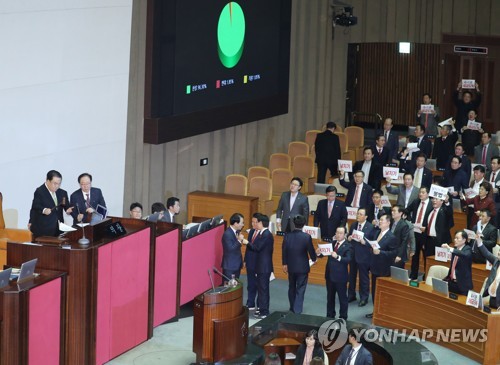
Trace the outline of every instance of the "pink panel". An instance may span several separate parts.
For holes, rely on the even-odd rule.
[[[194,297],[207,290],[211,287],[208,271],[214,266],[221,270],[222,252],[222,245],[221,241],[225,226],[221,225],[183,242],[182,253],[181,284],[181,293],[180,304],[182,305],[194,299]],[[222,280],[217,274],[213,273],[214,283],[217,286],[221,284]]]
[[[111,304],[111,347],[110,358],[113,358],[147,340],[148,316],[149,270],[150,248],[150,229],[148,228],[118,240],[112,243]]]
[[[176,316],[176,301],[178,258],[178,244],[179,234],[178,230],[174,230],[156,238],[155,263],[154,301],[154,313],[153,326],[155,327],[164,322]]]
[[[28,364],[58,365],[60,362],[60,355],[61,335],[60,331],[61,321],[61,278],[57,278],[45,284],[36,287],[29,291],[29,317],[28,342],[29,346],[28,353]]]
[[[110,311],[111,303],[111,276],[112,248],[111,243],[98,248],[97,263],[97,292],[96,337],[96,364],[102,364],[110,360],[110,342],[111,334],[110,321],[111,315]]]

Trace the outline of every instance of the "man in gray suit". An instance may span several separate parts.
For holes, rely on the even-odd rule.
[[[175,217],[180,211],[180,201],[178,198],[174,197],[169,197],[167,200],[166,204],[167,206],[167,210],[164,214],[163,221],[173,223],[175,223]]]
[[[406,172],[403,177],[404,185],[400,187],[391,186],[391,180],[387,179],[386,189],[389,193],[393,194],[398,195],[397,201],[397,205],[407,208],[413,201],[418,199],[419,189],[413,185],[413,176],[410,172]]]
[[[481,144],[474,148],[474,163],[485,165],[487,170],[491,172],[491,157],[499,155],[499,150],[497,146],[491,141],[491,133],[486,132],[481,135]]]
[[[500,252],[499,250],[497,256],[494,255],[485,248],[481,239],[477,239],[477,246],[482,255],[489,261],[492,266],[490,273],[487,279],[485,284],[485,288],[483,293],[483,297],[490,296],[490,301],[489,305],[493,308],[499,308],[500,304]]]
[[[309,206],[307,197],[299,192],[303,185],[303,181],[297,177],[293,177],[290,183],[290,191],[282,193],[276,213],[277,221],[277,227],[279,231],[290,232],[294,230],[293,223],[293,217],[300,215],[304,216],[307,222],[309,215]]]

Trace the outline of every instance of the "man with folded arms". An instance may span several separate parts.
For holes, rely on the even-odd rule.
[[[450,266],[448,273],[444,280],[448,282],[448,287],[449,291],[458,294],[467,295],[469,290],[473,290],[472,273],[472,251],[470,246],[466,245],[467,235],[465,231],[461,230],[455,234],[454,244],[455,243],[454,247],[450,247],[447,243],[442,244],[442,248],[448,249],[452,254]]]

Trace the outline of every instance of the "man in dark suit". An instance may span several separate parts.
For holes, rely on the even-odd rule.
[[[481,137],[481,144],[474,148],[474,162],[478,164],[486,165],[486,168],[489,172],[491,169],[491,158],[494,156],[498,156],[500,153],[498,148],[495,144],[491,142],[491,133],[484,132]]]
[[[375,145],[372,146],[372,150],[374,151],[374,156],[373,161],[379,164],[380,165],[384,166],[388,163],[392,162],[392,153],[386,145],[385,136],[382,134],[376,136]]]
[[[297,215],[302,215],[305,217],[309,217],[309,205],[307,196],[303,195],[300,191],[303,185],[303,181],[298,177],[293,177],[290,184],[290,191],[282,193],[276,212],[278,231],[291,232],[293,229],[293,223],[292,218]]]
[[[299,215],[294,218],[295,231],[285,234],[282,247],[282,257],[283,271],[288,274],[289,287],[288,291],[288,295],[290,307],[290,311],[298,314],[302,313],[304,297],[307,285],[308,278],[308,274],[310,270],[309,259],[315,263],[316,259],[316,255],[311,236],[301,231],[306,222],[306,217]]]
[[[381,230],[377,238],[377,242],[380,248],[372,248],[372,253],[370,259],[370,269],[372,276],[372,299],[375,304],[376,282],[377,277],[386,277],[390,276],[390,266],[392,266],[397,254],[399,247],[399,245],[396,238],[390,230],[390,226],[392,222],[392,218],[388,215],[382,215],[379,221],[380,230]],[[373,313],[366,314],[366,318],[373,318]]]
[[[415,129],[414,134],[417,139],[417,147],[419,148],[420,152],[425,154],[428,159],[432,154],[432,143],[428,138],[426,134],[426,129],[422,124],[418,124]]]
[[[462,143],[459,142],[455,144],[455,156],[461,157],[461,166],[460,168],[464,171],[466,176],[468,180],[470,179],[472,167],[471,166],[471,162],[467,155],[465,154],[464,147]],[[448,169],[451,169],[451,165],[452,159],[454,156],[452,155],[449,159],[447,166]]]
[[[435,247],[441,247],[441,244],[451,242],[450,230],[453,226],[453,212],[452,207],[448,200],[448,196],[447,194],[445,201],[436,198],[432,198],[432,204],[433,210],[427,215],[428,220],[424,223],[426,236],[425,245],[425,250],[424,255],[426,257],[435,255]]]
[[[176,197],[169,197],[167,200],[166,204],[167,206],[167,210],[164,215],[163,220],[163,221],[173,223],[175,223],[175,216],[179,214],[180,210],[180,200]]]
[[[375,229],[378,230],[378,226],[379,218],[384,214],[391,214],[391,208],[382,206],[381,200],[382,201],[381,197],[383,196],[383,192],[380,190],[374,190],[372,194],[372,201],[369,205],[367,209],[367,218],[368,222],[371,222]]]
[[[269,304],[270,300],[269,287],[270,276],[273,271],[273,262],[272,260],[274,244],[274,240],[273,236],[269,230],[269,216],[262,214],[257,217],[257,228],[259,231],[259,235],[253,243],[249,243],[253,250],[258,253],[256,266],[257,282],[257,289],[258,293],[257,306],[259,310],[255,312],[254,317],[257,319],[265,319],[269,314]]]
[[[326,285],[327,289],[327,317],[336,318],[335,301],[335,295],[338,295],[340,306],[339,313],[339,317],[347,321],[348,311],[347,286],[348,278],[348,265],[352,258],[352,249],[350,244],[346,239],[346,235],[347,231],[345,225],[337,228],[335,236],[335,239],[332,244],[333,250],[331,256],[328,256],[325,272]],[[320,254],[319,257],[324,257]],[[317,253],[320,253],[318,249]]]
[[[500,227],[500,195],[498,186],[500,185],[500,157],[497,156],[492,157],[490,162],[491,164],[491,170],[486,175],[486,180],[492,185],[493,199],[494,200],[497,213],[496,215],[497,219],[492,222],[497,228]]]
[[[433,209],[432,202],[429,198],[429,187],[424,186],[419,189],[419,199],[414,201],[408,208],[410,220],[415,228],[414,230],[415,240],[415,252],[412,259],[410,278],[413,279],[418,279],[419,267],[421,253],[424,254],[423,258],[425,262],[425,255],[424,251],[426,237],[425,232],[428,219],[428,216]]]
[[[223,274],[231,280],[232,275],[239,279],[241,269],[243,265],[241,250],[241,244],[248,244],[248,241],[244,237],[241,231],[244,226],[244,218],[242,214],[238,213],[234,213],[230,218],[230,227],[226,229],[222,237],[223,254],[222,263]]]
[[[253,244],[248,244],[246,248],[244,259],[245,266],[247,273],[247,300],[246,305],[249,310],[255,310],[256,306],[257,286],[257,279],[256,268],[258,256],[257,252],[253,250]],[[258,217],[261,213],[254,213],[252,217],[251,223],[252,227],[248,234],[248,239],[249,243],[253,243],[259,235],[258,224]]]
[[[372,147],[364,147],[364,159],[360,161],[355,162],[353,166],[353,172],[359,171],[363,171],[364,175],[363,180],[364,183],[369,185],[375,189],[379,189],[381,185],[381,181],[383,176],[382,171],[382,165],[378,164],[373,160],[374,156],[374,151]],[[349,179],[351,182],[354,181],[353,173],[349,173]],[[341,176],[343,176],[341,170],[340,172]]]
[[[498,308],[500,305],[500,249],[498,252],[497,256],[493,255],[483,244],[480,238],[477,241],[477,246],[482,255],[489,261],[492,266],[490,273],[487,279],[485,284],[485,288],[483,293],[483,297],[490,296],[490,301],[489,305],[493,308]]]
[[[348,332],[348,340],[349,344],[344,347],[340,355],[337,359],[335,365],[373,365],[373,359],[370,351],[365,348],[361,343],[361,339],[357,337],[361,330],[357,331],[351,328]]]
[[[81,188],[72,193],[70,197],[70,206],[74,207],[71,215],[73,216],[73,224],[76,224],[80,222],[88,223],[97,206],[100,205],[106,208],[106,204],[100,189],[91,186],[92,182],[92,176],[88,173],[83,173],[77,178]]]
[[[410,235],[409,227],[403,218],[404,207],[400,205],[394,205],[392,208],[392,215],[393,223],[391,227],[391,231],[396,238],[398,245],[399,245],[396,257],[392,265],[403,269],[405,264],[408,259],[408,254],[407,254]]]
[[[69,206],[68,196],[66,191],[60,188],[62,180],[62,176],[57,170],[50,170],[47,174],[45,183],[36,189],[32,203],[30,214],[29,228],[35,237],[44,236],[56,236],[60,234],[58,222],[64,222],[63,215],[63,208],[69,214],[73,212],[73,207]]]
[[[336,199],[337,189],[333,186],[328,186],[326,189],[326,199],[319,201],[314,216],[314,226],[321,228],[321,237],[331,239],[336,231],[337,227],[346,225],[347,219],[347,211],[344,202]]]
[[[445,169],[448,161],[451,155],[453,155],[456,141],[457,143],[458,135],[456,131],[452,132],[452,128],[450,125],[446,125],[440,128],[440,137],[436,138],[434,143],[433,154],[433,158],[436,159],[436,167],[439,169]]]
[[[335,134],[336,124],[330,120],[326,126],[326,130],[316,136],[315,145],[314,144],[316,157],[315,161],[318,167],[317,182],[320,183],[325,183],[325,180],[327,169],[330,170],[330,175],[333,176],[337,175],[338,171],[338,159],[341,159],[341,151],[339,137]]]
[[[426,167],[427,157],[424,153],[420,153],[417,157],[415,161],[416,161],[415,165],[413,169],[408,170],[413,176],[413,185],[419,188],[424,186],[430,189],[432,182],[433,177],[432,172],[429,168]]]
[[[470,246],[466,245],[467,237],[466,232],[462,230],[455,233],[454,247],[450,247],[446,242],[441,247],[448,249],[452,254],[450,266],[448,274],[444,280],[448,282],[448,287],[449,291],[458,294],[467,295],[469,290],[473,290],[472,273],[472,251]]]
[[[491,219],[491,214],[490,210],[486,209],[481,209],[478,223],[473,227],[473,230],[483,243],[484,247],[492,253],[493,248],[497,245],[497,228],[492,224]],[[477,241],[473,240],[471,243],[473,255],[472,259],[474,263],[480,263],[485,264],[486,262],[485,257],[481,254],[477,248]]]
[[[390,150],[390,157],[391,159],[395,159],[397,155],[399,148],[399,139],[398,135],[394,132],[392,130],[393,126],[393,122],[392,118],[386,118],[384,122],[383,131],[379,134],[383,134],[385,138],[386,143],[386,147]]]
[[[342,170],[340,173],[340,182],[341,186],[345,187],[348,191],[345,201],[345,204],[350,207],[367,207],[371,201],[372,187],[368,185],[363,182],[364,177],[364,173],[361,169],[354,172],[354,181],[346,182],[344,179],[344,173]]]
[[[349,269],[349,279],[348,300],[349,302],[356,301],[356,288],[357,274],[359,270],[359,294],[360,300],[358,305],[361,307],[367,305],[369,294],[369,264],[371,251],[371,247],[366,241],[366,239],[371,240],[374,238],[375,230],[372,224],[367,221],[367,215],[366,208],[359,208],[357,212],[356,223],[352,224],[349,232],[348,239],[353,249],[353,257],[350,262]],[[355,234],[353,238],[354,230],[363,232],[363,238],[358,239]]]

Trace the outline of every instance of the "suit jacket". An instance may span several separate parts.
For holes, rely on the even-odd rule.
[[[408,210],[410,215],[409,217],[410,221],[414,224],[417,222],[418,216],[418,210],[422,202],[420,199],[418,199],[413,201],[407,209]],[[433,210],[432,203],[431,199],[429,198],[426,204],[425,209],[422,216],[422,222],[421,222],[423,226],[426,226],[426,221],[427,223],[429,213]]]
[[[418,138],[417,145],[421,152],[426,154],[427,158],[430,158],[432,154],[432,142],[428,139],[427,135],[424,135],[421,141]]]
[[[490,171],[491,171],[491,159],[493,156],[497,156],[500,154],[498,148],[491,140],[487,147],[486,158],[486,169]],[[482,160],[483,144],[480,144],[474,148],[474,162],[480,164],[482,164]]]
[[[337,227],[341,226],[345,226],[347,219],[347,211],[345,205],[345,203],[337,199],[335,199],[331,215],[328,218],[328,201],[329,200],[325,199],[318,202],[317,208],[315,212],[314,219],[314,227],[321,227],[321,233],[322,237],[332,238],[335,235]]]
[[[86,209],[86,198],[85,200],[83,190],[79,189],[71,194],[70,199],[70,206],[73,206],[74,208],[71,214],[73,218],[73,224],[79,223],[77,219],[79,212],[84,214],[83,222],[87,223],[90,222],[90,215],[85,213]],[[106,204],[102,194],[101,189],[97,188],[91,187],[90,194],[90,206],[95,210],[98,204],[99,205],[106,207]]]
[[[464,154],[461,158],[462,160],[461,166],[460,170],[463,170],[467,178],[467,183],[470,179],[472,169],[471,165],[471,161],[468,156]],[[450,169],[451,171],[451,161],[453,157],[453,155],[449,157],[449,158],[446,169]]]
[[[410,234],[409,227],[406,223],[404,219],[400,219],[395,226],[393,233],[397,240],[399,246],[396,257],[397,256],[401,258],[404,263],[408,260],[407,253],[408,243]]]
[[[394,186],[390,185],[392,186],[386,186],[386,188],[389,193],[398,195],[397,200],[397,205],[400,205],[406,208],[415,200],[418,200],[419,189],[413,186],[410,195],[408,202],[408,205],[405,204],[406,200],[406,188],[404,185],[400,186]]]
[[[363,183],[362,189],[359,200],[359,207],[365,208],[369,206],[371,202],[371,197],[373,189],[370,185]],[[348,191],[345,201],[345,204],[351,208],[355,194],[356,190],[356,184],[351,180],[348,184],[344,179],[340,179],[341,186],[345,187]]]
[[[296,357],[294,361],[294,365],[303,365],[306,350],[306,346],[303,344],[301,344],[298,349],[296,355]],[[324,359],[324,355],[325,353],[322,347],[320,346],[315,346],[313,350],[313,352],[311,358],[318,357]]]
[[[368,180],[368,184],[375,189],[380,189],[381,183],[383,176],[383,166],[377,163],[376,161],[372,160],[369,172]],[[353,168],[353,172],[349,174],[349,181],[354,183],[354,178],[353,174],[357,171],[362,169],[364,162],[364,160],[354,162]]]
[[[62,189],[58,189],[56,192],[58,206],[56,206],[51,194],[44,183],[35,190],[30,213],[30,222],[31,224],[30,229],[34,236],[34,237],[43,236],[58,236],[60,232],[58,226],[59,221],[63,222],[63,208],[68,207],[69,201],[68,196],[66,191]],[[44,215],[42,211],[46,208],[52,209],[51,215]],[[61,206],[63,202],[65,202],[65,206]]]
[[[351,239],[350,243],[353,249],[353,258],[356,263],[369,264],[371,251],[371,246],[366,242],[364,245],[359,242],[355,240]],[[374,227],[370,222],[366,221],[363,225],[362,231],[364,234],[365,239],[372,240],[375,238],[376,231]],[[349,232],[348,237],[352,235],[354,230],[358,228],[358,222],[354,222],[351,226]]]
[[[258,253],[256,265],[255,272],[259,274],[267,274],[273,272],[273,262],[272,260],[274,244],[274,238],[272,234],[269,229],[265,229],[264,231],[260,233],[253,243],[249,242],[248,246],[251,246],[251,249]]]
[[[361,347],[358,351],[354,365],[373,365],[373,360],[372,355],[369,350],[367,350],[362,344]],[[345,365],[346,361],[347,361],[353,345],[347,344],[342,351],[335,364],[336,365]]]
[[[222,268],[226,270],[236,271],[242,268],[242,263],[241,244],[238,240],[236,235],[231,227],[228,227],[224,233],[222,237],[223,254],[222,261]]]
[[[374,152],[374,154],[373,161],[374,161],[383,166],[392,161],[392,152],[389,148],[385,146],[383,147],[381,152],[379,153],[376,145],[373,145],[372,148]]]
[[[450,156],[454,155],[454,148],[458,138],[458,134],[456,132],[452,132],[447,136],[445,140],[441,137],[436,138],[434,143],[433,154],[433,158],[436,159],[436,164],[437,168],[445,169]]]
[[[482,229],[482,240],[483,244],[490,253],[496,245],[497,239],[497,228],[493,225],[491,221]],[[472,242],[473,262],[478,263],[486,263],[486,259],[479,251],[474,239]],[[473,232],[477,232],[477,223],[473,228]]]
[[[481,247],[478,247],[479,252],[492,264],[492,268],[488,277],[486,281],[485,290],[482,296],[488,296],[488,289],[492,283],[495,279],[499,269],[500,265],[500,260],[494,255],[490,252],[488,250],[483,244]],[[497,303],[500,296],[500,284],[497,289],[496,293]]]
[[[375,216],[375,206],[373,202],[371,202],[367,209],[367,222],[368,220],[371,224],[372,223],[374,219],[380,220],[378,219],[384,214],[391,214],[391,208],[389,207],[382,207],[382,209],[379,209],[378,213]]]
[[[430,191],[430,187],[432,184],[433,177],[432,172],[429,168],[425,167],[424,166],[423,170],[421,182],[421,186],[419,187],[427,187]],[[416,168],[416,164],[413,169],[409,170],[413,175],[415,181]]]
[[[389,134],[389,138],[386,138],[385,148],[386,146],[390,151],[390,157],[391,159],[396,158],[399,148],[399,136],[392,129]],[[385,137],[385,132],[386,131],[382,130],[377,133],[378,134],[384,134]]]
[[[444,173],[443,178],[443,186],[448,187],[453,185],[455,192],[459,192],[468,188],[468,183],[470,175],[468,177],[463,169],[459,169],[455,171],[447,168]],[[458,196],[454,198],[460,198]]]
[[[316,255],[311,236],[297,229],[285,235],[282,246],[282,264],[288,266],[288,272],[302,274],[310,272],[309,257],[312,261],[316,261]]]
[[[350,243],[346,240],[338,247],[337,254],[341,257],[340,262],[338,259],[334,259],[332,256],[328,256],[327,264],[325,271],[325,279],[334,282],[347,282],[349,277],[348,269],[348,265],[352,258],[352,248]],[[335,247],[337,241],[333,241],[332,246]]]
[[[438,211],[435,217],[436,223],[435,225],[436,229],[436,239],[438,244],[446,243],[450,243],[452,240],[450,230],[454,225],[453,218],[453,211],[451,203],[447,206],[444,203]],[[431,218],[432,210],[427,216],[428,219],[424,219],[423,226],[427,228],[428,221]]]
[[[315,162],[318,164],[330,165],[334,165],[338,166],[338,159],[341,159],[341,151],[340,144],[338,136],[327,129],[323,132],[318,134],[315,141],[315,151],[316,157]]]
[[[494,182],[493,184],[490,182],[492,171],[488,171],[485,176],[485,180],[489,182],[493,185],[493,187],[498,189],[497,184],[498,183],[500,182],[500,170],[496,170],[498,171],[495,174]],[[493,198],[497,207],[497,211],[500,210],[500,193],[498,192],[493,194]]]
[[[255,272],[256,265],[258,257],[258,252],[254,251],[253,246],[249,244],[250,245],[247,245],[245,253],[244,260],[247,270]],[[259,233],[256,229],[251,229],[249,232],[248,237],[248,241],[251,242],[257,239]]]
[[[392,266],[399,250],[399,244],[396,238],[389,229],[378,243],[380,247],[380,252],[377,256],[372,252],[370,260],[370,270],[374,275],[381,276],[390,276],[390,266]]]
[[[292,224],[291,229],[293,231],[293,226],[291,219],[297,215],[303,215],[308,221],[309,213],[309,205],[307,196],[304,195],[298,191],[296,199],[292,208],[290,210],[290,200],[291,192],[290,191],[282,193],[278,206],[276,213],[277,217],[281,219],[282,231],[287,231],[288,224]]]
[[[459,131],[463,126],[467,125],[468,115],[470,110],[477,110],[482,100],[482,96],[480,92],[475,92],[475,96],[469,103],[465,103],[462,98],[459,98],[459,91],[454,91],[453,97],[453,101],[456,107],[457,111],[455,119],[456,120],[455,127]]]
[[[450,279],[451,271],[454,259],[458,256],[457,265],[456,263],[455,272],[456,282],[458,287],[462,293],[467,293],[467,291],[473,289],[472,274],[472,251],[469,245],[464,245],[461,251],[455,248],[452,251],[452,255],[451,259],[450,266],[447,277],[444,279]]]

